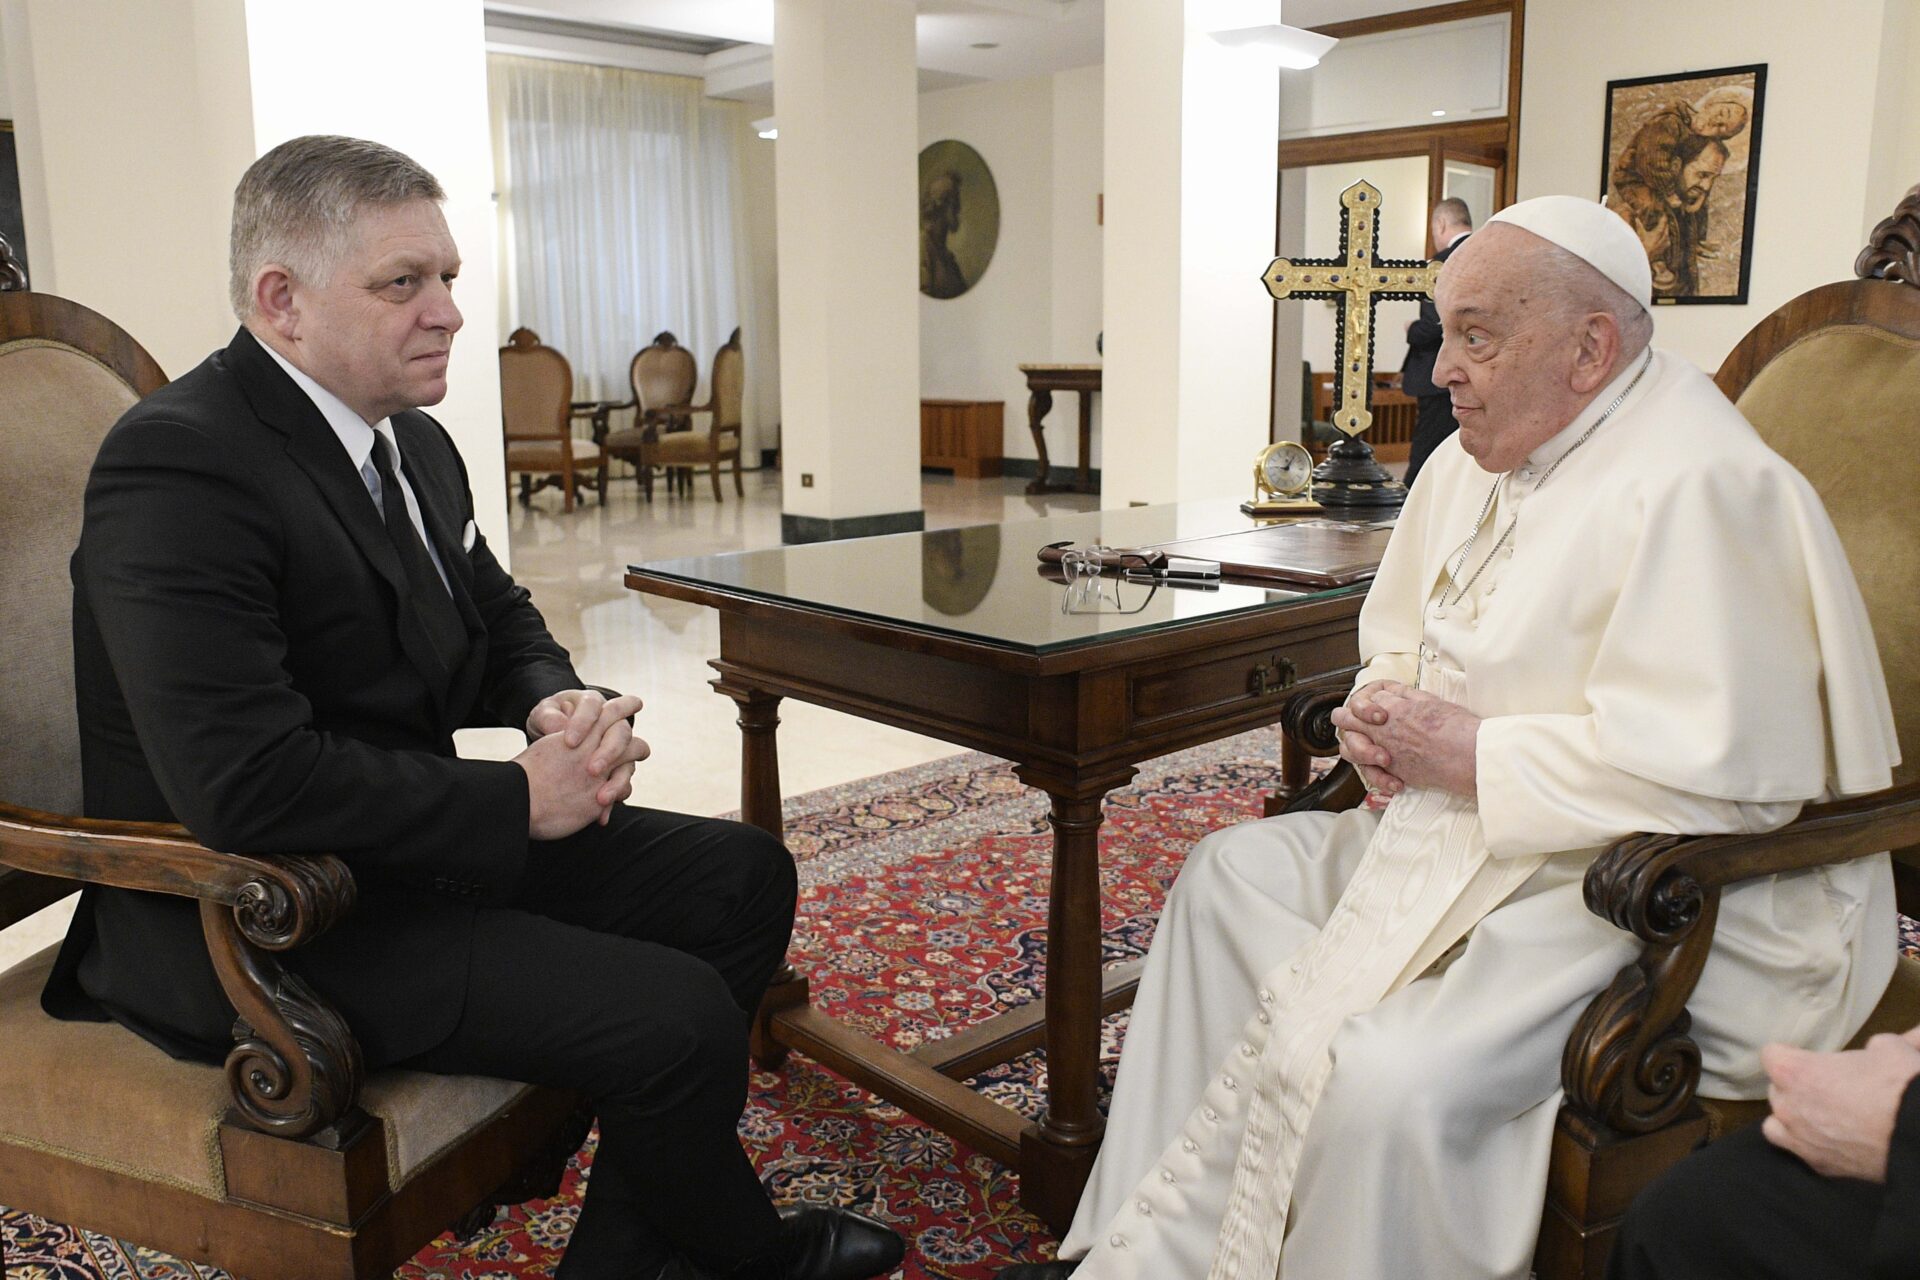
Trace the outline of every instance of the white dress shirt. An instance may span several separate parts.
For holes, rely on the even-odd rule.
[[[371,499],[384,520],[379,474],[371,458],[376,432],[388,441],[395,463],[395,470],[409,518],[424,545],[444,585],[448,585],[446,571],[434,541],[427,532],[419,503],[399,462],[402,456],[390,418],[384,418],[371,426],[344,402],[290,362],[263,341],[260,345],[288,374],[318,409],[336,435],[367,488]]]

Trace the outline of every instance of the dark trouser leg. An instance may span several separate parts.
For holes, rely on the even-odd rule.
[[[452,1037],[407,1065],[426,1070],[486,1074],[584,1090],[593,1099],[602,1132],[583,1211],[559,1273],[567,1280],[644,1276],[675,1250],[720,1273],[777,1250],[778,1219],[734,1133],[745,1100],[748,1014],[784,953],[792,922],[795,874],[783,847],[756,828],[626,808],[610,827],[535,848],[521,898],[525,909],[477,911],[466,1008]]]
[[[1450,397],[1444,394],[1418,397],[1417,416],[1410,447],[1405,483],[1411,487],[1424,464],[1438,446],[1458,428],[1452,413]]]
[[[1623,1223],[1609,1265],[1608,1280],[1856,1280],[1868,1274],[1868,1253],[1882,1196],[1881,1188],[1860,1181],[1823,1178],[1794,1156],[1768,1143],[1757,1126],[1718,1141],[1683,1161],[1640,1194]]]

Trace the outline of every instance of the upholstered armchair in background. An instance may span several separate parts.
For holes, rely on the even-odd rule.
[[[594,488],[605,502],[607,461],[598,443],[575,439],[571,432],[573,376],[570,365],[560,352],[543,344],[535,331],[521,326],[499,350],[502,411],[507,473],[521,475],[521,502],[543,487],[557,482],[563,493],[563,510],[573,511],[577,485],[584,483]]]
[[[665,330],[635,355],[629,367],[635,415],[633,427],[609,433],[603,445],[609,455],[625,458],[635,465],[647,499],[652,500],[652,465],[644,461],[644,446],[665,434],[689,430],[698,375],[696,357]],[[683,487],[690,490],[690,471],[676,478],[669,472],[670,483],[685,482]]]
[[[741,474],[741,427],[744,386],[744,360],[738,327],[714,356],[708,403],[687,408],[688,416],[707,415],[710,420],[707,429],[679,431],[642,441],[638,462],[643,472],[657,465],[690,477],[695,467],[706,466],[716,502],[723,501],[719,477],[721,462],[730,459],[736,496],[745,494]]]

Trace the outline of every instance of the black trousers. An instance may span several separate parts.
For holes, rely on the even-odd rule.
[[[1412,437],[1404,482],[1410,489],[1423,465],[1434,451],[1446,438],[1457,430],[1457,423],[1452,413],[1449,394],[1418,396],[1416,421]]]
[[[609,826],[536,847],[512,907],[478,912],[464,1014],[450,1039],[403,1065],[424,1071],[489,1075],[587,1092],[595,1105],[601,1132],[581,1214],[558,1273],[565,1280],[648,1277],[676,1251],[721,1275],[777,1252],[778,1218],[735,1134],[746,1096],[748,1020],[786,951],[794,919],[796,878],[790,855],[771,835],[742,824],[622,806]]]
[[[1920,1221],[1916,1221],[1911,1187],[1901,1188],[1903,1156],[1897,1151],[1888,1185],[1820,1176],[1795,1156],[1767,1142],[1757,1125],[1709,1145],[1680,1163],[1641,1193],[1625,1218],[1609,1264],[1608,1280],[1863,1280],[1920,1275]],[[1904,1111],[1912,1111],[1920,1090],[1909,1089]],[[1895,1201],[1907,1197],[1904,1213]]]

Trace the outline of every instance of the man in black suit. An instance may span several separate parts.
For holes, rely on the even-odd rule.
[[[1427,458],[1457,428],[1447,391],[1434,383],[1432,376],[1444,333],[1433,299],[1425,298],[1419,303],[1419,316],[1407,329],[1408,351],[1402,367],[1402,390],[1418,399],[1418,409],[1404,482],[1410,489]],[[1430,229],[1438,260],[1444,262],[1472,230],[1471,216],[1464,201],[1452,196],[1437,203],[1430,216]]]
[[[272,149],[248,170],[234,196],[231,290],[243,326],[226,349],[128,412],[103,443],[88,484],[82,539],[73,559],[76,674],[87,813],[104,818],[180,821],[210,847],[261,854],[331,852],[355,871],[359,903],[344,921],[284,962],[344,1015],[371,1065],[490,1075],[586,1091],[599,1113],[601,1141],[562,1280],[724,1276],[772,1280],[857,1280],[893,1269],[903,1248],[894,1233],[849,1213],[776,1214],[734,1133],[745,1095],[748,1022],[789,941],[797,889],[791,858],[777,840],[752,827],[623,805],[647,746],[629,727],[640,700],[587,689],[534,607],[477,535],[464,465],[443,428],[418,408],[443,399],[451,340],[463,321],[449,293],[460,263],[433,175],[392,149],[354,139],[308,136]],[[192,902],[125,891],[88,889],[42,1001],[58,1016],[116,1019],[178,1056],[223,1059],[235,1017],[213,974]],[[524,727],[530,745],[506,763],[456,759],[452,731],[479,724]]]
[[[1731,1135],[1688,1157],[1640,1194],[1624,1220],[1610,1261],[1608,1280],[1905,1280],[1920,1273],[1920,1027],[1901,1035],[1877,1035],[1862,1050],[1822,1053],[1773,1044],[1762,1051],[1772,1112],[1761,1125]]]

